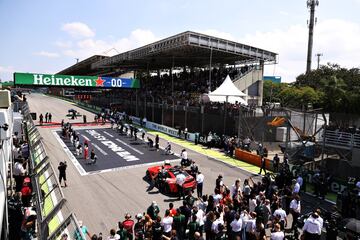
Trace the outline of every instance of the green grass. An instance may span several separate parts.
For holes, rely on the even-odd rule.
[[[336,193],[330,192],[328,192],[325,197],[326,199],[331,201],[336,202],[337,198],[337,197]],[[312,184],[308,183],[306,185],[306,189],[307,191],[305,192],[312,193],[314,192],[314,186]]]

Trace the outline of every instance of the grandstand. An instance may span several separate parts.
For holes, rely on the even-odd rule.
[[[249,95],[248,99],[254,100],[256,105],[262,105],[262,88],[263,68],[264,64],[275,64],[277,59],[277,54],[272,52],[251,46],[220,38],[189,31],[187,31],[161,40],[136,49],[132,50],[110,57],[95,55],[59,72],[59,74],[80,75],[90,75],[119,76],[125,73],[132,72],[135,74],[138,72],[157,72],[159,76],[161,71],[166,69],[171,70],[175,68],[190,69],[190,71],[196,71],[196,69],[214,69],[229,68],[229,66],[236,68],[240,66],[256,65],[256,68],[247,68],[251,71],[241,72],[243,74],[234,74],[232,79],[238,88]],[[212,73],[207,76],[206,83],[214,86],[218,85],[213,78]],[[195,82],[198,79],[190,79]],[[224,79],[217,79],[218,82]]]

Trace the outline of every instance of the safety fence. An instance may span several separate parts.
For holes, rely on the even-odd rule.
[[[24,131],[28,141],[30,154],[29,161],[29,174],[31,178],[33,187],[34,195],[33,201],[37,209],[38,239],[61,239],[65,234],[71,238],[79,240],[86,239],[83,234],[79,226],[76,216],[72,213],[67,204],[56,174],[44,147],[43,141],[41,136],[31,117],[29,108],[27,104],[22,106],[22,111],[24,118]]]

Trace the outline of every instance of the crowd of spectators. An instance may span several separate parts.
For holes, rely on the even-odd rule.
[[[208,93],[210,89],[209,74],[209,70],[198,69],[194,71],[183,71],[176,73],[166,73],[159,76],[144,76],[141,80],[141,87],[138,92],[138,96],[142,99],[147,98],[151,101],[151,96],[155,98],[155,102],[162,102],[164,101],[169,104],[175,103],[180,105],[199,106],[201,102],[200,96],[204,93]],[[244,67],[228,68],[213,68],[211,72],[211,91],[215,90],[223,82],[227,75],[232,79],[248,72],[253,67],[249,66],[242,66]],[[106,97],[113,98],[131,99],[134,91],[130,91],[122,90],[124,91],[109,92]],[[215,107],[223,104],[211,104]],[[96,102],[96,97],[92,99]]]
[[[31,200],[33,191],[31,181],[28,170],[29,150],[29,144],[23,139],[18,137],[17,132],[13,136],[13,149],[12,153],[14,158],[14,163],[12,169],[12,177],[13,187],[10,195],[8,199],[8,205],[9,239],[16,240],[24,239],[23,240],[33,239],[36,235],[36,222],[37,216],[36,209]]]
[[[231,186],[225,186],[223,176],[219,175],[214,183],[214,192],[206,195],[194,195],[193,191],[188,191],[179,206],[170,202],[167,209],[160,209],[157,203],[153,201],[146,211],[136,214],[134,220],[128,212],[123,220],[118,222],[118,227],[110,230],[107,239],[208,239],[212,240],[223,239],[265,239],[269,238],[276,240],[285,238],[285,227],[294,234],[299,234],[297,221],[291,221],[299,218],[302,212],[301,208],[300,191],[302,182],[301,178],[294,177],[289,173],[279,173],[279,177],[273,181],[266,174],[261,181],[256,182],[250,177],[243,182],[237,178]],[[320,239],[323,222],[321,211],[317,209],[305,222],[304,229],[304,239]],[[197,178],[198,172],[194,179],[205,180],[202,178]],[[316,227],[310,226],[310,223],[314,223]],[[99,239],[97,235],[92,239]]]

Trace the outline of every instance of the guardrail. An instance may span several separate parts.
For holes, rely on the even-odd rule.
[[[76,234],[76,239],[86,239],[81,230],[74,214],[70,210],[66,204],[66,200],[62,191],[53,167],[49,160],[41,136],[30,115],[29,107],[26,103],[22,108],[22,112],[24,116],[25,124],[25,131],[29,146],[30,154],[29,174],[30,174],[35,195],[34,200],[37,209],[38,239],[59,239],[64,234],[70,235],[72,234]]]
[[[325,133],[325,143],[326,145],[335,147],[340,148],[345,148],[349,149],[356,148],[360,148],[360,134],[354,134],[346,132],[335,131],[331,130],[326,130]]]

